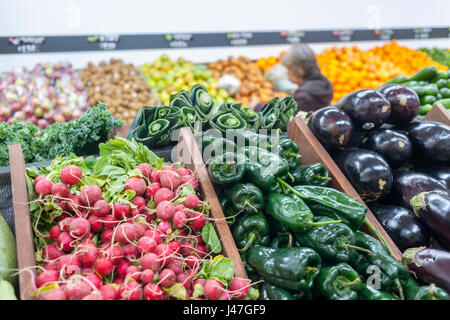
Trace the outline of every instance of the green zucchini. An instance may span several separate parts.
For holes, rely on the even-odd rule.
[[[439,90],[436,84],[430,84],[428,85],[423,87],[425,96],[426,95],[432,95],[434,96],[438,94],[439,92]]]
[[[425,115],[432,109],[432,105],[431,104],[428,104],[420,106],[419,111],[418,110],[419,115]]]
[[[16,271],[13,269],[17,269],[17,258],[15,238],[2,214],[0,212],[0,277],[9,282],[13,285],[16,285],[17,280],[17,276],[11,275]]]
[[[407,81],[409,79],[405,76],[403,75],[399,75],[401,76],[398,76],[394,78],[393,78],[384,84],[387,84],[385,85],[390,84],[401,84]]]
[[[450,109],[450,98],[445,98],[447,99],[441,99],[436,101],[434,104],[438,104],[436,103],[442,104],[445,108]]]
[[[450,88],[441,88],[439,91],[439,92],[441,95],[443,99],[450,98]]]
[[[408,79],[411,81],[427,81],[431,80],[437,76],[438,72],[436,66],[429,66],[420,70],[414,74]]]
[[[15,294],[14,288],[11,283],[5,280],[0,277],[0,301],[3,300],[17,300],[17,298]]]
[[[437,100],[437,98],[433,95],[427,95],[423,96],[420,100],[420,101],[422,105],[431,104],[435,103]]]

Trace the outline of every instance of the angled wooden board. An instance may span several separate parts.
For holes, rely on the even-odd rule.
[[[427,114],[424,118],[425,121],[433,121],[440,122],[449,126],[450,126],[450,112],[441,104],[435,104],[432,108]]]

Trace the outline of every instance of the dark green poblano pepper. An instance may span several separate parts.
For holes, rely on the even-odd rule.
[[[438,287],[433,283],[429,285],[420,286],[414,279],[410,277],[407,282],[405,286],[404,285],[405,296],[407,300],[450,300],[450,298],[446,291]]]
[[[275,237],[272,239],[269,246],[273,248],[288,248],[293,247],[294,243],[293,242],[293,238],[292,233],[288,232],[286,233],[280,233]]]
[[[380,290],[378,290],[372,286],[367,284],[363,282],[359,291],[359,296],[358,300],[396,300],[390,293]]]
[[[267,281],[265,281],[262,286],[261,289],[261,300],[296,300],[296,299],[288,290],[276,286]]]
[[[293,169],[299,166],[301,162],[300,157],[301,159],[301,155],[299,153],[299,148],[297,144],[293,141],[289,139],[285,138],[287,139],[281,139],[276,147],[274,148],[280,157],[286,160],[289,166],[289,169]]]
[[[326,187],[332,179],[329,176],[329,172],[326,166],[321,163],[312,163],[314,164],[295,166],[290,172],[294,180],[292,183],[294,185],[310,185]]]
[[[291,290],[309,290],[313,287],[314,279],[317,277],[321,267],[321,259],[318,253],[312,249],[303,247],[281,248],[272,248],[258,245],[249,250],[247,260],[265,280],[279,287]]]
[[[315,287],[320,294],[325,298],[329,300],[356,300],[358,297],[358,291],[360,290],[362,281],[357,272],[347,263],[339,263],[339,264],[332,266],[322,268],[315,282]]]
[[[218,184],[223,185],[228,185],[239,181],[243,178],[245,170],[244,164],[239,162],[238,157],[235,153],[231,152],[216,156],[209,165],[208,170],[210,176],[212,181]]]
[[[255,185],[251,183],[239,183],[234,185],[231,189],[225,191],[226,195],[230,199],[232,204],[237,212],[242,212],[250,214],[254,214],[258,212],[263,209],[264,205],[264,200],[262,191]]]
[[[254,245],[259,244],[264,245],[268,245],[270,241],[269,232],[269,226],[265,217],[261,212],[257,214],[249,215],[245,215],[237,220],[233,227],[232,234],[238,248],[240,252],[245,252]]]

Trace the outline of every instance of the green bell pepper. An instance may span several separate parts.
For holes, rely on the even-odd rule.
[[[293,193],[303,199],[314,214],[320,216],[327,216],[335,220],[339,219],[350,227],[354,231],[359,230],[364,220],[367,211],[367,207],[348,195],[332,188],[317,186],[291,186],[281,179],[277,179],[280,183],[280,184],[288,189]]]
[[[296,298],[287,290],[283,288],[278,287],[272,284],[267,281],[265,281],[261,288],[261,300],[296,300]]]
[[[299,148],[297,144],[293,141],[289,139],[281,139],[275,149],[279,156],[287,161],[289,168],[289,169],[293,169],[300,165],[301,161],[300,159],[301,155],[299,153]]]
[[[294,235],[297,241],[303,246],[309,247],[318,252],[323,259],[333,263],[348,262],[357,249],[370,253],[371,252],[366,249],[355,246],[355,236],[353,231],[346,225],[342,223],[337,224],[324,225],[312,228],[304,233],[295,233]],[[314,222],[322,222],[331,221],[330,217],[315,217]]]
[[[309,248],[300,247],[286,248],[272,248],[264,246],[255,246],[249,250],[247,261],[251,264],[264,279],[279,287],[291,290],[309,290],[313,287],[314,280],[319,274],[321,266],[321,258],[315,251]]]
[[[292,230],[296,232],[304,233],[314,226],[319,226],[327,224],[340,223],[341,220],[321,222],[314,222],[314,215],[301,198],[293,194],[286,194],[270,193],[267,198],[267,203],[265,209],[266,213],[275,219],[284,224]]]
[[[293,247],[293,237],[291,233],[289,232],[285,233],[281,233],[272,239],[269,246],[273,248],[288,248]]]
[[[261,212],[257,214],[249,215],[245,215],[237,220],[233,227],[232,234],[238,248],[240,252],[245,252],[252,246],[258,244],[264,245],[268,245],[270,241],[269,232],[269,226],[267,221],[265,217]]]
[[[234,208],[237,212],[242,212],[250,214],[254,214],[258,212],[263,209],[264,205],[264,199],[263,194],[259,188],[255,185],[251,183],[239,183],[234,185],[231,189],[225,191],[226,195],[230,199],[232,204]]]
[[[236,220],[234,207],[233,206],[229,198],[225,196],[222,196],[219,202],[221,206],[223,212],[226,217],[233,217],[230,219],[227,218],[227,222],[229,225],[233,225],[234,224]]]
[[[378,240],[360,231],[355,231],[355,245],[369,250],[372,254],[368,254],[364,252],[355,252],[355,254],[351,256],[350,263],[362,276],[366,275],[370,266],[377,266],[380,272],[379,277],[381,288],[389,292],[398,292],[401,300],[404,300],[404,295],[403,286],[405,286],[409,278],[410,278],[406,267],[391,256],[385,246]]]
[[[237,147],[234,142],[221,137],[217,137],[208,135],[204,135],[202,138],[202,147],[203,157],[210,156],[212,157],[226,153],[233,153],[237,151]]]
[[[357,300],[397,300],[390,293],[380,290],[375,289],[374,287],[363,282],[359,291],[359,299]]]
[[[267,219],[269,224],[270,230],[271,235],[274,237],[280,233],[286,233],[290,232],[289,228],[285,225],[272,217],[269,215],[267,215]]]
[[[332,179],[329,175],[329,172],[327,167],[321,163],[314,163],[307,165],[301,165],[296,167],[290,171],[294,179],[292,185],[310,185],[326,187]]]
[[[358,297],[358,291],[360,290],[362,281],[357,272],[347,263],[339,263],[339,264],[332,266],[322,268],[318,277],[315,283],[315,289],[324,297],[329,300],[356,300]]]
[[[228,185],[239,181],[243,179],[245,171],[244,164],[238,161],[238,156],[234,153],[229,152],[222,155],[216,156],[209,165],[208,170],[211,180],[216,183],[222,185]]]
[[[437,287],[433,283],[425,286],[421,286],[417,292],[414,298],[414,300],[450,300],[450,298],[446,291],[441,288]]]

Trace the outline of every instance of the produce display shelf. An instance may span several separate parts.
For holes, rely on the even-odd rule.
[[[365,204],[359,195],[343,173],[307,125],[299,118],[295,118],[290,123],[288,127],[289,137],[299,145],[302,162],[304,164],[308,164],[316,162],[321,162],[328,168],[332,181],[331,187],[343,192],[352,197],[361,203]],[[366,217],[371,227],[381,234],[381,236],[385,239],[393,257],[399,261],[401,261],[402,253],[375,217],[372,212],[368,209]],[[364,225],[360,228],[365,232],[377,238],[377,235],[373,233],[370,229]]]
[[[180,131],[178,148],[177,153],[178,161],[186,165],[186,167],[196,172],[199,182],[200,191],[202,196],[210,205],[212,218],[216,219],[215,227],[222,244],[223,254],[233,260],[235,273],[235,277],[247,278],[246,272],[229,228],[208,174],[204,164],[196,142],[194,136],[189,128],[182,128]],[[11,176],[16,240],[18,263],[19,271],[36,265],[35,259],[34,236],[30,218],[28,199],[28,195],[25,177],[26,169],[21,146],[18,144],[9,146],[9,151],[11,166]],[[20,299],[25,300],[33,300],[32,283],[35,271],[30,269],[31,272],[23,271],[19,274]]]

